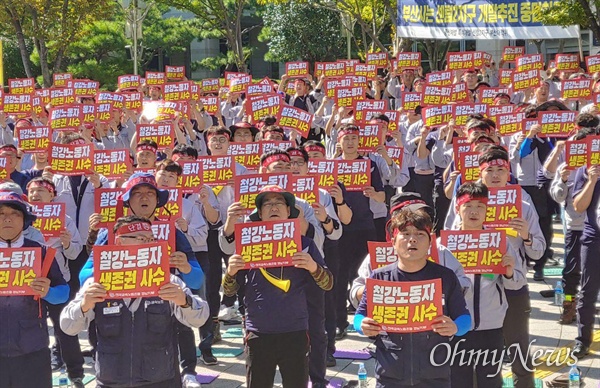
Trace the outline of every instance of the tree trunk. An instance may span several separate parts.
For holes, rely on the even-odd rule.
[[[590,25],[590,29],[596,39],[596,40],[600,41],[600,25],[598,19],[594,14],[591,8],[590,4],[591,2],[587,0],[577,0],[583,9],[584,12],[588,19]]]
[[[31,63],[29,57],[30,53],[28,52],[22,26],[19,18],[15,10],[11,6],[10,8],[6,8],[11,17],[11,23],[15,30],[18,45],[22,61],[23,66],[26,74],[28,78],[33,78],[33,72],[31,67]]]
[[[40,63],[43,79],[44,87],[52,87],[52,76],[50,72],[48,61],[48,50],[45,42],[43,38],[34,38],[35,45],[39,55]]]
[[[558,53],[561,54],[564,52],[565,40],[566,39],[559,39]]]

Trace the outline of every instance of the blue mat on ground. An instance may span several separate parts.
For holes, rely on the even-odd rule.
[[[562,276],[563,267],[547,267],[543,269],[544,275],[545,276]]]
[[[211,383],[218,378],[219,374],[220,373],[208,373],[204,374],[197,374],[197,379],[198,383],[203,384],[209,384]]]
[[[514,388],[513,380],[512,377],[505,377],[507,378],[503,378],[503,388]],[[543,381],[540,379],[535,379],[534,384],[535,382],[535,388],[543,388]]]
[[[217,359],[222,358],[234,358],[238,356],[244,352],[244,348],[238,348],[234,347],[230,348],[226,347],[213,347],[212,350],[213,354]],[[201,354],[199,349],[197,349],[197,355],[199,358]]]
[[[92,381],[95,380],[95,376],[89,375],[85,375],[83,381],[84,385],[86,385]],[[59,376],[59,374],[57,373],[53,373],[53,378],[52,385],[58,387],[59,385],[59,380],[58,382]],[[70,381],[69,379],[69,383],[70,385]]]
[[[243,332],[242,328],[229,328],[223,333],[222,334],[222,338],[243,338]]]

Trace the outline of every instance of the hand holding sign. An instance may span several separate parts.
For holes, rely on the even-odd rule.
[[[170,266],[177,268],[181,273],[186,274],[190,273],[192,268],[188,261],[187,257],[184,252],[176,251],[170,255],[169,260]]]
[[[378,335],[381,330],[382,330],[380,324],[375,321],[374,319],[367,317],[365,317],[362,322],[361,325],[361,329],[364,335],[369,337],[373,337]]]
[[[512,278],[514,273],[515,259],[513,256],[506,254],[502,257],[502,265],[505,269],[506,270],[505,277],[510,279],[511,278]]]
[[[525,240],[529,238],[529,225],[527,220],[526,219],[517,217],[512,219],[508,222],[508,225],[512,228],[517,231],[520,237]]]
[[[92,283],[85,291],[83,297],[80,308],[85,315],[89,310],[94,308],[96,303],[100,303],[104,301],[107,297],[107,293],[106,289],[102,284],[98,283]]]
[[[295,267],[305,269],[311,273],[315,273],[317,271],[318,267],[317,263],[314,260],[311,255],[305,252],[296,252],[292,257],[292,262]]]
[[[245,265],[245,261],[243,259],[241,255],[234,255],[229,258],[227,270],[227,274],[232,277],[236,275],[240,270],[244,269]]]
[[[44,298],[48,293],[50,286],[50,279],[49,279],[45,277],[38,277],[31,281],[30,286],[33,290],[36,293],[42,298]]]
[[[182,288],[178,285],[173,283],[167,283],[160,288],[158,292],[158,296],[162,299],[166,301],[172,302],[179,306],[184,306],[186,303],[186,295]]]
[[[444,315],[444,316],[439,317],[434,320],[432,326],[433,331],[443,336],[447,336],[449,337],[455,335],[458,329],[452,318]]]

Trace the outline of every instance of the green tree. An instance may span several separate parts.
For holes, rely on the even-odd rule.
[[[578,25],[583,29],[590,29],[595,39],[600,41],[600,0],[562,0],[553,4],[542,10],[540,16],[544,24],[549,25],[558,25],[564,27]]]
[[[260,41],[267,42],[269,50],[265,56],[265,60],[274,62],[283,61],[305,60],[310,62],[325,61],[332,61],[343,56],[344,41],[340,32],[340,23],[338,14],[332,11],[319,9],[307,4],[293,2],[288,4],[280,4],[268,5],[263,14],[264,26],[259,37]]]

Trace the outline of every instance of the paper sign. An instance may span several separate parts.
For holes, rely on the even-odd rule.
[[[366,64],[371,65],[375,65],[377,69],[378,68],[387,68],[388,64],[388,57],[387,53],[383,52],[380,52],[376,53],[367,53],[366,58]]]
[[[346,73],[346,68],[344,63],[338,62],[316,62],[315,67],[314,78],[318,79],[324,74],[326,78],[335,77],[343,77]]]
[[[466,83],[462,82],[455,84],[452,85],[452,91],[450,99],[450,102],[460,103],[461,102],[467,102],[469,101],[469,97],[471,92],[467,89]]]
[[[354,70],[353,75],[358,76],[362,76],[366,78],[371,80],[376,78],[377,76],[377,68],[375,65],[365,64],[361,64],[359,63],[354,66]]]
[[[515,113],[515,106],[514,104],[510,104],[508,105],[504,105],[488,106],[488,115],[491,119],[496,121],[497,123],[497,116]]]
[[[452,85],[453,81],[453,71],[436,71],[438,72],[433,72],[426,74],[426,83],[430,85],[439,86],[448,86]]]
[[[291,176],[291,173],[274,173],[272,174],[248,174],[234,177],[235,198],[235,202],[241,202],[249,212],[255,209],[255,200],[260,191],[264,186],[271,185],[277,185],[287,191]]]
[[[333,79],[326,79],[323,84],[323,88],[325,93],[326,93],[327,97],[331,99],[335,97],[335,90],[338,88],[347,88],[353,86],[353,81],[349,78],[335,78]]]
[[[285,65],[285,71],[287,76],[290,77],[301,77],[306,76],[308,75],[309,63],[307,62],[287,62]]]
[[[517,133],[522,133],[524,128],[523,127],[523,122],[525,121],[526,115],[523,111],[518,113],[505,114],[496,116],[496,127],[497,131],[500,136],[511,136]]]
[[[201,82],[201,87],[202,93],[207,94],[212,93],[216,93],[219,91],[220,83],[218,78],[212,78],[210,79],[203,79]]]
[[[152,222],[152,231],[156,240],[166,242],[168,245],[168,254],[171,255],[176,249],[176,229],[174,221],[158,221],[156,220]]]
[[[467,70],[475,68],[474,52],[461,52],[463,53],[455,52],[451,52],[447,54],[447,70],[453,71],[458,70]]]
[[[444,105],[449,103],[452,94],[453,88],[449,86],[445,87],[432,85],[425,85],[423,93],[423,106],[427,106]]]
[[[516,58],[516,72],[523,72],[532,70],[536,70],[540,71],[544,70],[544,63],[543,58],[541,54],[529,54],[527,55],[523,55]]]
[[[480,178],[479,162],[478,162],[480,154],[479,152],[467,152],[459,154],[458,158],[461,160],[457,163],[460,167],[461,175],[461,181],[463,183],[476,181]]]
[[[497,94],[504,93],[509,95],[509,88],[496,88],[480,87],[477,91],[479,97],[478,102],[490,105],[494,104],[494,100]]]
[[[141,85],[141,77],[138,75],[133,75],[129,74],[131,75],[122,75],[118,77],[118,88],[122,91],[130,89],[138,89]]]
[[[565,143],[565,161],[567,165],[567,169],[571,170],[575,170],[583,166],[587,166],[587,154],[588,142],[586,138],[581,140],[567,140]]]
[[[78,131],[80,126],[83,124],[83,106],[80,104],[76,105],[64,106],[50,108],[48,123],[51,131]]]
[[[575,79],[573,80],[565,80],[561,81],[561,95],[562,99],[567,100],[592,99],[592,79]]]
[[[361,123],[359,126],[359,139],[358,152],[373,152],[379,145],[384,144],[384,139],[381,138],[383,134],[380,130],[379,124],[365,124]]]
[[[67,80],[69,80],[73,79],[73,75],[70,73],[54,73],[53,76],[53,87],[60,88],[65,87],[66,85]]]
[[[93,165],[92,144],[64,144],[50,143],[49,146],[50,151],[48,161],[53,173],[65,175],[79,175],[88,174],[93,171]]]
[[[159,289],[170,281],[170,274],[167,243],[163,241],[152,242],[152,243],[136,245],[106,245],[93,247],[94,263],[94,281],[101,284],[105,287],[109,299],[134,298],[142,298],[158,296]]]
[[[228,151],[228,155],[234,156],[235,161],[250,170],[258,170],[260,159],[260,145],[258,142],[246,143],[242,143],[232,142],[229,146]]]
[[[454,121],[456,126],[464,126],[470,117],[468,116],[477,115],[481,115],[485,117],[487,114],[487,105],[482,103],[467,103],[465,104],[458,104],[452,106],[452,113]]]
[[[124,97],[124,108],[138,113],[142,112],[143,106],[143,96],[141,92],[123,92],[119,93]]]
[[[323,159],[310,159],[308,165],[308,170],[310,175],[313,175],[319,178],[318,185],[319,187],[326,188],[330,187],[337,183],[337,166],[335,160]]]
[[[535,70],[528,70],[520,72],[514,72],[512,75],[512,85],[513,91],[517,91],[538,87],[541,83],[539,73],[539,71],[534,69]]]
[[[197,159],[201,163],[202,177],[202,183],[211,186],[226,185],[230,183],[230,182],[236,174],[236,164],[232,155],[228,156],[202,156]]]
[[[587,56],[586,59],[587,74],[592,74],[600,71],[600,55],[594,55],[592,56]]]
[[[106,102],[104,103],[96,104],[95,109],[95,120],[99,121],[101,123],[108,123],[112,120],[113,116],[112,115],[113,108],[110,102]]]
[[[422,119],[425,126],[430,128],[439,126],[447,124],[451,120],[453,116],[453,110],[452,105],[441,105],[437,106],[432,106],[422,109]]]
[[[166,101],[187,101],[191,99],[191,82],[187,81],[185,82],[169,83],[164,85],[163,90],[163,99]]]
[[[516,60],[516,58],[525,54],[525,47],[523,46],[505,46],[503,49],[502,56],[502,60],[506,63],[514,63]]]
[[[50,138],[50,131],[48,126],[40,126],[38,127],[29,126],[25,127],[15,127],[15,133],[18,140],[18,147],[25,153],[32,153],[47,152]]]
[[[354,101],[354,105],[353,109],[354,113],[354,121],[361,121],[365,120],[364,116],[364,112],[368,110],[384,110],[386,107],[386,100],[378,100],[363,99]]]
[[[152,140],[156,142],[160,150],[168,149],[173,147],[175,135],[174,134],[173,124],[169,123],[162,123],[158,124],[137,124],[136,127],[138,143],[146,139]]]
[[[499,85],[504,86],[509,86],[512,82],[512,74],[516,71],[513,69],[507,69],[501,68],[503,69],[499,69]]]
[[[393,69],[400,72],[405,69],[418,69],[421,65],[421,52],[401,52],[397,54],[395,62],[394,60],[394,65]]]
[[[110,229],[118,217],[118,199],[123,192],[123,189],[119,188],[108,188],[102,187],[94,190],[94,212],[101,214],[101,221],[98,225],[99,228],[108,228]]]
[[[543,137],[560,137],[567,138],[575,128],[575,119],[578,112],[566,111],[559,112],[557,111],[538,112],[538,122],[542,128],[538,136]]]
[[[185,66],[165,66],[165,70],[166,78],[169,80],[182,80],[185,76]]]
[[[363,87],[339,87],[335,89],[334,96],[335,103],[339,107],[350,107],[354,106],[355,101],[363,99],[365,94],[365,91]]]
[[[34,97],[30,94],[4,94],[2,97],[3,112],[8,115],[14,115],[20,117],[26,117],[30,115],[33,109],[32,98]]]
[[[203,97],[199,97],[199,100],[202,104],[206,112],[207,113],[214,116],[220,108],[220,102],[218,97],[214,96],[201,96]]]
[[[224,74],[225,80],[225,86],[229,87],[231,85],[230,81],[234,79],[240,77],[246,76],[249,74],[238,72],[227,72],[227,70]]]
[[[257,122],[267,116],[277,116],[283,104],[283,100],[279,94],[268,94],[268,95],[253,97],[246,103],[246,111],[248,115],[252,118],[252,122]]]
[[[338,179],[345,187],[347,191],[362,191],[371,185],[371,163],[370,159],[356,159],[354,160],[336,160],[337,168],[337,175]]]
[[[110,103],[113,108],[117,110],[124,108],[124,98],[121,94],[117,93],[109,92],[98,92],[96,99],[96,104],[106,103]]]
[[[182,168],[182,174],[178,178],[178,183],[177,187],[181,189],[184,194],[188,194],[200,191],[202,187],[202,179],[203,173],[202,169],[203,165],[201,161],[189,161],[187,162],[178,162]]]
[[[77,97],[88,98],[93,98],[97,95],[99,87],[99,82],[90,80],[73,80],[71,85],[74,90]]]
[[[314,204],[318,202],[319,198],[319,186],[318,184],[319,178],[315,176],[306,176],[292,175],[290,178],[289,189],[296,197],[304,200],[310,204]]]
[[[423,105],[423,92],[404,92],[401,96],[401,104],[403,112],[410,112],[414,111],[417,106]]]
[[[502,230],[441,230],[441,244],[451,251],[463,267],[466,274],[506,274],[506,268],[502,266],[502,259],[507,250],[507,243],[506,232]]]
[[[372,271],[390,264],[398,262],[398,257],[393,246],[391,242],[380,242],[368,241],[368,250],[370,258],[370,266]]]
[[[110,150],[94,150],[94,171],[110,180],[114,180],[121,179],[125,172],[132,169],[132,163],[128,149],[114,149]]]
[[[166,82],[166,74],[163,72],[152,72],[146,71],[145,76],[145,81],[146,85],[151,86],[157,86],[164,85]]]
[[[383,114],[389,119],[389,123],[387,125],[387,130],[389,134],[398,130],[398,124],[400,117],[400,112],[396,110],[367,110],[365,113],[365,120],[367,121],[372,120],[373,116]],[[403,93],[403,95],[405,94],[407,93]]]
[[[386,147],[388,155],[400,168],[402,166],[402,162],[404,153],[404,149],[405,148],[401,147],[388,146]]]
[[[247,87],[251,84],[252,80],[251,76],[249,75],[242,75],[244,76],[237,77],[230,80],[229,84],[229,88],[231,93],[240,93],[244,92]]]
[[[35,90],[35,82],[34,78],[20,78],[16,79],[8,79],[9,93],[12,94],[18,95],[21,94],[33,94]]]
[[[18,248],[3,248],[0,252],[0,296],[16,296],[39,295],[29,286],[34,279],[41,276],[42,258],[41,248],[37,247],[32,248],[26,247]]]
[[[273,85],[269,83],[270,84],[263,84],[258,83],[254,84],[251,84],[246,87],[246,91],[245,92],[247,97],[261,96],[267,94],[273,94],[274,92]]]
[[[312,125],[313,115],[299,108],[289,105],[285,105],[280,108],[277,117],[277,121],[279,126],[284,129],[293,130],[297,131],[302,137],[308,137],[311,126]]]
[[[579,54],[556,54],[555,59],[556,69],[560,71],[578,71],[580,67],[579,58]]]
[[[367,316],[373,319],[381,325],[381,329],[389,333],[407,333],[428,331],[432,330],[431,326],[436,318],[443,315],[443,300],[442,282],[440,278],[431,280],[408,282],[394,282],[367,278],[365,290],[367,298]]]
[[[168,220],[176,220],[179,218],[183,217],[182,198],[182,190],[178,188],[168,188],[169,194],[168,202],[164,207],[156,209],[155,215],[157,219],[165,221]]]
[[[504,187],[489,187],[488,201],[486,215],[486,220],[484,224],[486,229],[504,228],[508,228],[509,221],[515,218],[522,218],[522,190],[520,185],[508,185]]]
[[[587,136],[586,138],[588,145],[587,167],[589,168],[595,165],[600,165],[600,136]]]
[[[236,245],[236,252],[241,255],[245,263],[244,269],[251,269],[292,266],[292,256],[296,253],[302,250],[300,223],[299,219],[290,219],[288,220],[266,221],[246,223],[239,223],[235,225]]]
[[[66,207],[65,203],[55,202],[48,203],[36,202],[31,202],[30,204],[31,212],[37,217],[32,226],[40,231],[45,238],[58,237],[66,228]]]

